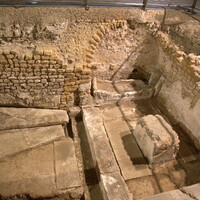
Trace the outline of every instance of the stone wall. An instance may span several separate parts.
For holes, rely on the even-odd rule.
[[[91,73],[100,78],[112,79],[117,78],[127,78],[135,66],[140,66],[147,70],[149,74],[158,74],[164,77],[165,81],[162,88],[158,94],[157,98],[166,108],[173,117],[180,123],[184,124],[187,129],[191,132],[195,139],[196,145],[200,144],[199,134],[200,126],[198,118],[200,111],[200,102],[199,98],[200,90],[200,57],[190,53],[197,51],[199,46],[198,27],[194,29],[188,24],[196,25],[197,21],[183,13],[167,11],[165,16],[163,11],[142,11],[118,9],[92,9],[88,12],[80,9],[46,9],[36,8],[33,10],[29,8],[16,10],[10,8],[0,10],[0,105],[54,108],[66,108],[72,105],[80,103],[84,97],[90,95],[90,87]],[[192,48],[181,47],[189,37],[191,43],[197,44]],[[180,36],[178,41],[175,46],[176,33]],[[36,50],[47,44],[50,46],[41,50]],[[176,18],[172,17],[176,14]]]
[[[22,106],[31,107],[54,108],[66,108],[78,102],[74,102],[75,97],[76,95],[76,101],[81,92],[90,93],[90,88],[89,86],[79,92],[81,84],[86,84],[90,82],[90,70],[84,68],[82,62],[72,55],[65,55],[64,57],[56,53],[50,48],[46,49],[38,48],[36,50],[22,49],[14,47],[0,48],[0,106]]]
[[[142,22],[139,23],[135,21],[118,20],[114,20],[107,23],[102,23],[98,30],[94,33],[89,41],[89,45],[85,59],[88,67],[91,68],[94,76],[101,79],[113,80],[120,79],[128,79],[136,65],[146,65],[151,66],[155,65],[158,55],[158,45],[156,44],[156,40],[152,37],[146,29],[146,23]]]
[[[159,50],[158,69],[166,79],[157,97],[157,101],[167,110],[170,115],[176,121],[173,123],[179,123],[188,133],[193,140],[197,148],[200,149],[200,132],[199,134],[200,126],[199,118],[200,110],[200,57],[193,54],[188,55],[179,49],[175,44],[171,43],[167,35],[160,31],[153,31],[151,36],[155,37],[158,42],[160,47]]]

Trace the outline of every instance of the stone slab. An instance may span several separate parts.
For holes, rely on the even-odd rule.
[[[0,126],[0,130],[11,129],[25,128],[36,127],[54,125],[58,125],[62,124],[65,125],[69,120],[67,112],[63,110],[40,109],[26,108],[19,108],[1,107],[0,110],[0,122],[1,120]]]
[[[196,184],[182,188],[181,190],[193,197],[197,199],[200,199],[200,183],[198,183]]]
[[[151,197],[140,199],[143,200],[195,200],[193,199],[187,195],[183,193],[179,190],[173,190],[173,191],[161,193],[157,195]]]
[[[110,105],[101,106],[100,109],[100,113],[104,120],[114,120],[119,118],[123,118],[123,114],[120,110],[116,105],[117,104],[108,104]]]
[[[140,80],[136,80],[132,79],[126,80],[114,81],[102,80],[94,78],[93,81],[93,90],[94,96],[96,103],[102,104],[105,103],[114,103],[119,101],[120,99],[120,102],[125,101],[147,99],[152,97],[154,92],[154,89],[147,85],[142,81]]]
[[[144,155],[145,156],[146,156],[150,163],[154,163],[163,162],[170,160],[175,159],[177,153],[179,148],[179,141],[178,136],[176,133],[168,123],[164,120],[162,116],[158,115],[148,115],[144,117],[143,117],[139,120],[137,124],[134,132],[134,136]]]
[[[151,175],[151,171],[148,166],[148,165],[141,152],[127,124],[124,120],[119,118],[120,119],[105,121],[104,122],[106,129],[108,135],[114,152],[120,168],[123,176],[126,181],[132,179],[144,176]]]
[[[71,138],[67,138],[67,139],[55,142],[54,144],[55,152],[55,163],[56,179],[56,183],[57,189],[63,189],[75,187],[80,187],[81,185],[81,181],[79,175],[77,163],[76,159],[74,146],[73,142]]]
[[[39,127],[35,128],[19,129],[6,130],[0,131],[0,160],[17,153],[46,144],[59,139],[65,136],[64,130],[62,126],[61,125],[57,125],[55,126]]]
[[[131,193],[130,193],[124,180],[120,174],[121,173],[116,172],[115,173],[107,174],[101,174],[100,178],[101,180],[101,185],[104,195],[104,199],[109,200],[132,200],[133,198]]]
[[[55,183],[54,164],[53,144],[50,144],[43,147],[38,148],[31,151],[20,154],[16,156],[12,159],[10,159],[5,162],[0,162],[0,195],[3,197],[7,197],[19,194],[28,194],[33,198],[37,198],[41,197],[50,196],[52,195],[56,187]]]
[[[93,158],[97,166],[100,173],[103,174],[120,171],[119,170],[119,169],[114,156],[108,139],[105,130],[103,123],[102,117],[100,115],[100,111],[99,109],[95,107],[90,107],[92,108],[83,108],[83,119],[87,135],[87,136],[90,146]]]

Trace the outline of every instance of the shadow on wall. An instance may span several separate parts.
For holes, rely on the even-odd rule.
[[[144,41],[141,46],[140,54],[139,54],[135,63],[135,65],[139,65],[142,66],[142,65],[151,67],[156,65],[158,62],[159,54],[159,50],[158,45],[155,39],[154,39],[149,36],[144,40]]]
[[[157,64],[158,60],[159,52],[158,46],[155,40],[148,35],[144,35],[145,39],[138,40],[137,46],[131,46],[127,52],[127,46],[124,46],[116,40],[114,49],[108,50],[106,46],[110,41],[107,39],[103,40],[95,54],[92,64],[93,74],[96,77],[102,79],[113,80],[124,79],[128,79],[136,65],[145,66],[150,69]],[[128,45],[136,44],[132,41],[127,41]],[[107,56],[103,56],[106,54],[111,56],[110,60],[107,59]],[[135,41],[137,37],[140,38],[138,35],[134,35],[134,39]],[[119,48],[116,51],[115,48]]]

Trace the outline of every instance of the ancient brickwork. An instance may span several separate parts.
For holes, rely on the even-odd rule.
[[[126,20],[113,20],[112,22],[108,23],[101,24],[98,31],[92,35],[92,37],[89,41],[89,49],[88,47],[86,57],[85,59],[86,65],[89,69],[91,67],[90,64],[92,60],[95,53],[95,51],[98,45],[101,41],[105,35],[105,34],[109,33],[110,30],[114,30],[118,28],[122,28],[127,22]]]
[[[74,96],[78,96],[78,89],[81,84],[90,82],[90,70],[83,68],[81,61],[72,56],[68,56],[67,58],[63,58],[57,55],[50,49],[38,49],[33,52],[31,52],[24,54],[14,50],[8,48],[1,49],[0,56],[0,105],[16,105],[33,107],[56,108],[62,108],[67,107],[74,104]],[[87,93],[87,89],[83,92]]]
[[[193,54],[186,55],[184,52],[179,50],[177,46],[173,44],[170,44],[169,39],[167,35],[160,31],[158,31],[153,33],[154,36],[157,40],[161,46],[166,55],[168,55],[173,62],[173,63],[170,74],[168,77],[170,83],[173,84],[174,77],[176,79],[177,76],[180,76],[182,81],[183,90],[188,91],[190,91],[189,96],[193,97],[191,98],[193,99],[191,100],[196,102],[195,98],[199,95],[200,91],[200,60],[199,56],[196,56]]]
[[[161,62],[160,69],[165,77],[165,81],[161,90],[158,94],[158,98],[159,102],[163,105],[170,115],[172,117],[177,121],[173,123],[179,123],[187,132],[193,141],[195,145],[198,149],[200,148],[199,131],[200,126],[198,118],[199,118],[200,106],[200,57],[193,54],[192,53],[188,54],[182,51],[170,40],[168,35],[155,28],[149,28],[150,32],[157,41],[160,47],[160,54],[164,59],[168,58],[169,62]]]

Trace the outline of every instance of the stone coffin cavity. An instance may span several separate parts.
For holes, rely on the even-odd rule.
[[[154,115],[148,115],[144,117],[143,117],[139,120],[137,124],[134,132],[134,136],[144,155],[148,159],[149,163],[156,163],[163,162],[174,159],[179,149],[179,139],[177,134],[176,133],[168,123],[164,120],[162,116],[158,115],[152,116]]]
[[[152,97],[154,93],[154,89],[144,83],[143,81],[139,80],[133,80],[133,79],[114,81],[102,80],[94,78],[93,81],[93,92],[96,103],[111,103],[119,101],[119,100],[122,101],[137,100],[150,98]]]

